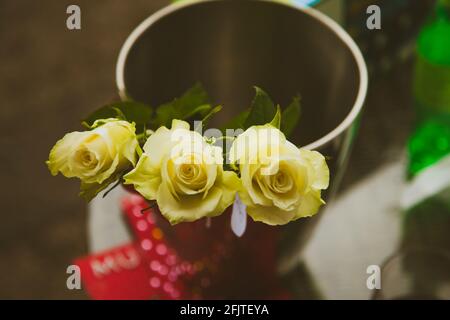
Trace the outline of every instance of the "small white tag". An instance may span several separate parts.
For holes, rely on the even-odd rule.
[[[245,203],[244,205],[237,194],[236,195],[236,197],[233,206],[231,218],[231,226],[232,230],[237,237],[241,237],[244,233],[246,229],[247,221],[247,215]]]

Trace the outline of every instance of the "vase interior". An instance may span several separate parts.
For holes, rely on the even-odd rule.
[[[187,6],[162,16],[151,24],[132,45],[127,55],[123,72],[127,95],[132,98],[156,106],[179,96],[197,82],[202,82],[213,102],[222,105],[225,109],[209,124],[219,127],[250,106],[254,93],[253,86],[259,86],[269,93],[276,104],[286,107],[294,95],[301,95],[302,113],[300,122],[291,138],[297,145],[302,146],[309,144],[324,136],[338,126],[352,110],[358,95],[360,84],[358,65],[349,47],[330,27],[311,15],[289,6],[263,1],[209,1]]]

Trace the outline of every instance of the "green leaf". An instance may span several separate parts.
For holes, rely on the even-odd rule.
[[[226,129],[233,129],[233,130],[241,128],[243,129],[244,128],[244,124],[250,112],[251,111],[247,110],[242,112],[229,121],[228,123],[221,128],[221,131],[225,133]]]
[[[117,118],[118,118],[122,120],[126,120],[127,119],[125,115],[121,110],[121,109],[115,106],[111,108],[116,112]]]
[[[202,120],[201,120],[204,127],[207,123],[208,123],[209,119],[215,114],[221,111],[223,107],[220,104],[212,109],[210,109],[208,113],[204,116]]]
[[[190,113],[184,115],[185,120],[187,118],[188,118],[192,117],[197,114],[204,116],[210,113],[212,109],[211,105],[209,104],[205,104],[197,107],[190,111]]]
[[[280,129],[281,121],[281,109],[279,105],[277,105],[276,110],[275,116],[274,117],[270,123],[270,124],[276,128]]]
[[[138,132],[142,131],[146,124],[150,121],[152,114],[152,108],[149,106],[138,102],[130,101],[124,101],[122,102],[117,102],[104,106],[90,114],[87,118],[83,120],[82,124],[85,126],[91,126],[96,120],[101,119],[116,118],[126,120],[130,122],[134,122],[136,126]]]
[[[259,88],[255,86],[256,93],[255,97],[252,102],[249,114],[247,118],[244,123],[244,130],[254,125],[263,125],[269,123],[273,119],[276,112],[276,108],[275,108],[274,104],[266,92]]]
[[[211,109],[209,102],[209,98],[205,90],[201,84],[197,83],[196,85],[187,91],[179,98],[175,99],[172,101],[164,104],[157,108],[156,113],[156,117],[152,123],[156,126],[170,126],[172,120],[177,119],[184,120],[198,114],[202,117],[206,115]]]
[[[172,104],[170,102],[169,104],[165,104],[160,106],[156,109],[156,117],[152,122],[155,127],[164,126],[170,126],[170,123],[172,119],[177,118],[177,115]]]
[[[288,137],[290,136],[297,125],[301,115],[301,111],[300,96],[295,96],[289,106],[282,112],[281,121],[281,131]]]

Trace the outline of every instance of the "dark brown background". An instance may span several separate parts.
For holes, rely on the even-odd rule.
[[[69,291],[66,287],[66,269],[74,257],[87,254],[86,233],[86,204],[78,196],[78,182],[50,175],[44,163],[53,144],[66,132],[80,129],[79,120],[91,110],[115,97],[115,64],[120,47],[133,28],[142,20],[167,2],[163,0],[122,0],[70,1],[0,0],[0,115],[1,123],[0,144],[2,217],[0,224],[0,298],[69,298],[87,298],[82,291]],[[352,170],[345,177],[344,188],[361,178],[401,151],[411,123],[410,86],[411,62],[396,67],[390,74],[371,81],[367,105],[350,165]],[[65,24],[67,5],[77,3],[82,9],[82,31],[68,31]]]

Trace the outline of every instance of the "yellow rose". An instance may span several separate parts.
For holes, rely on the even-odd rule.
[[[200,134],[189,130],[189,123],[178,120],[173,120],[171,129],[162,126],[150,136],[144,146],[144,152],[134,170],[124,176],[125,184],[132,184],[136,190],[148,200],[156,200],[161,213],[173,224],[198,220],[199,218],[217,216],[223,213],[225,209],[233,203],[236,191],[240,185],[239,179],[235,173],[223,170],[223,161],[222,148],[208,144]]]
[[[135,133],[135,126],[125,121],[115,119],[97,120],[93,126],[94,130],[82,132],[74,132],[67,134],[60,140],[56,144],[51,150],[47,164],[49,169],[54,176],[60,173],[69,178],[76,177],[81,180],[81,195],[89,199],[95,196],[98,192],[106,187],[112,182],[117,179],[119,174],[136,163],[136,151],[138,144]]]
[[[242,181],[242,187],[239,193],[241,200],[247,207],[247,213],[256,221],[260,221],[270,225],[282,225],[302,217],[313,216],[324,202],[321,198],[321,190],[327,189],[329,181],[329,170],[324,157],[318,152],[298,148],[287,140],[281,131],[270,125],[263,126],[253,126],[237,137],[230,150],[230,162],[239,167]]]

